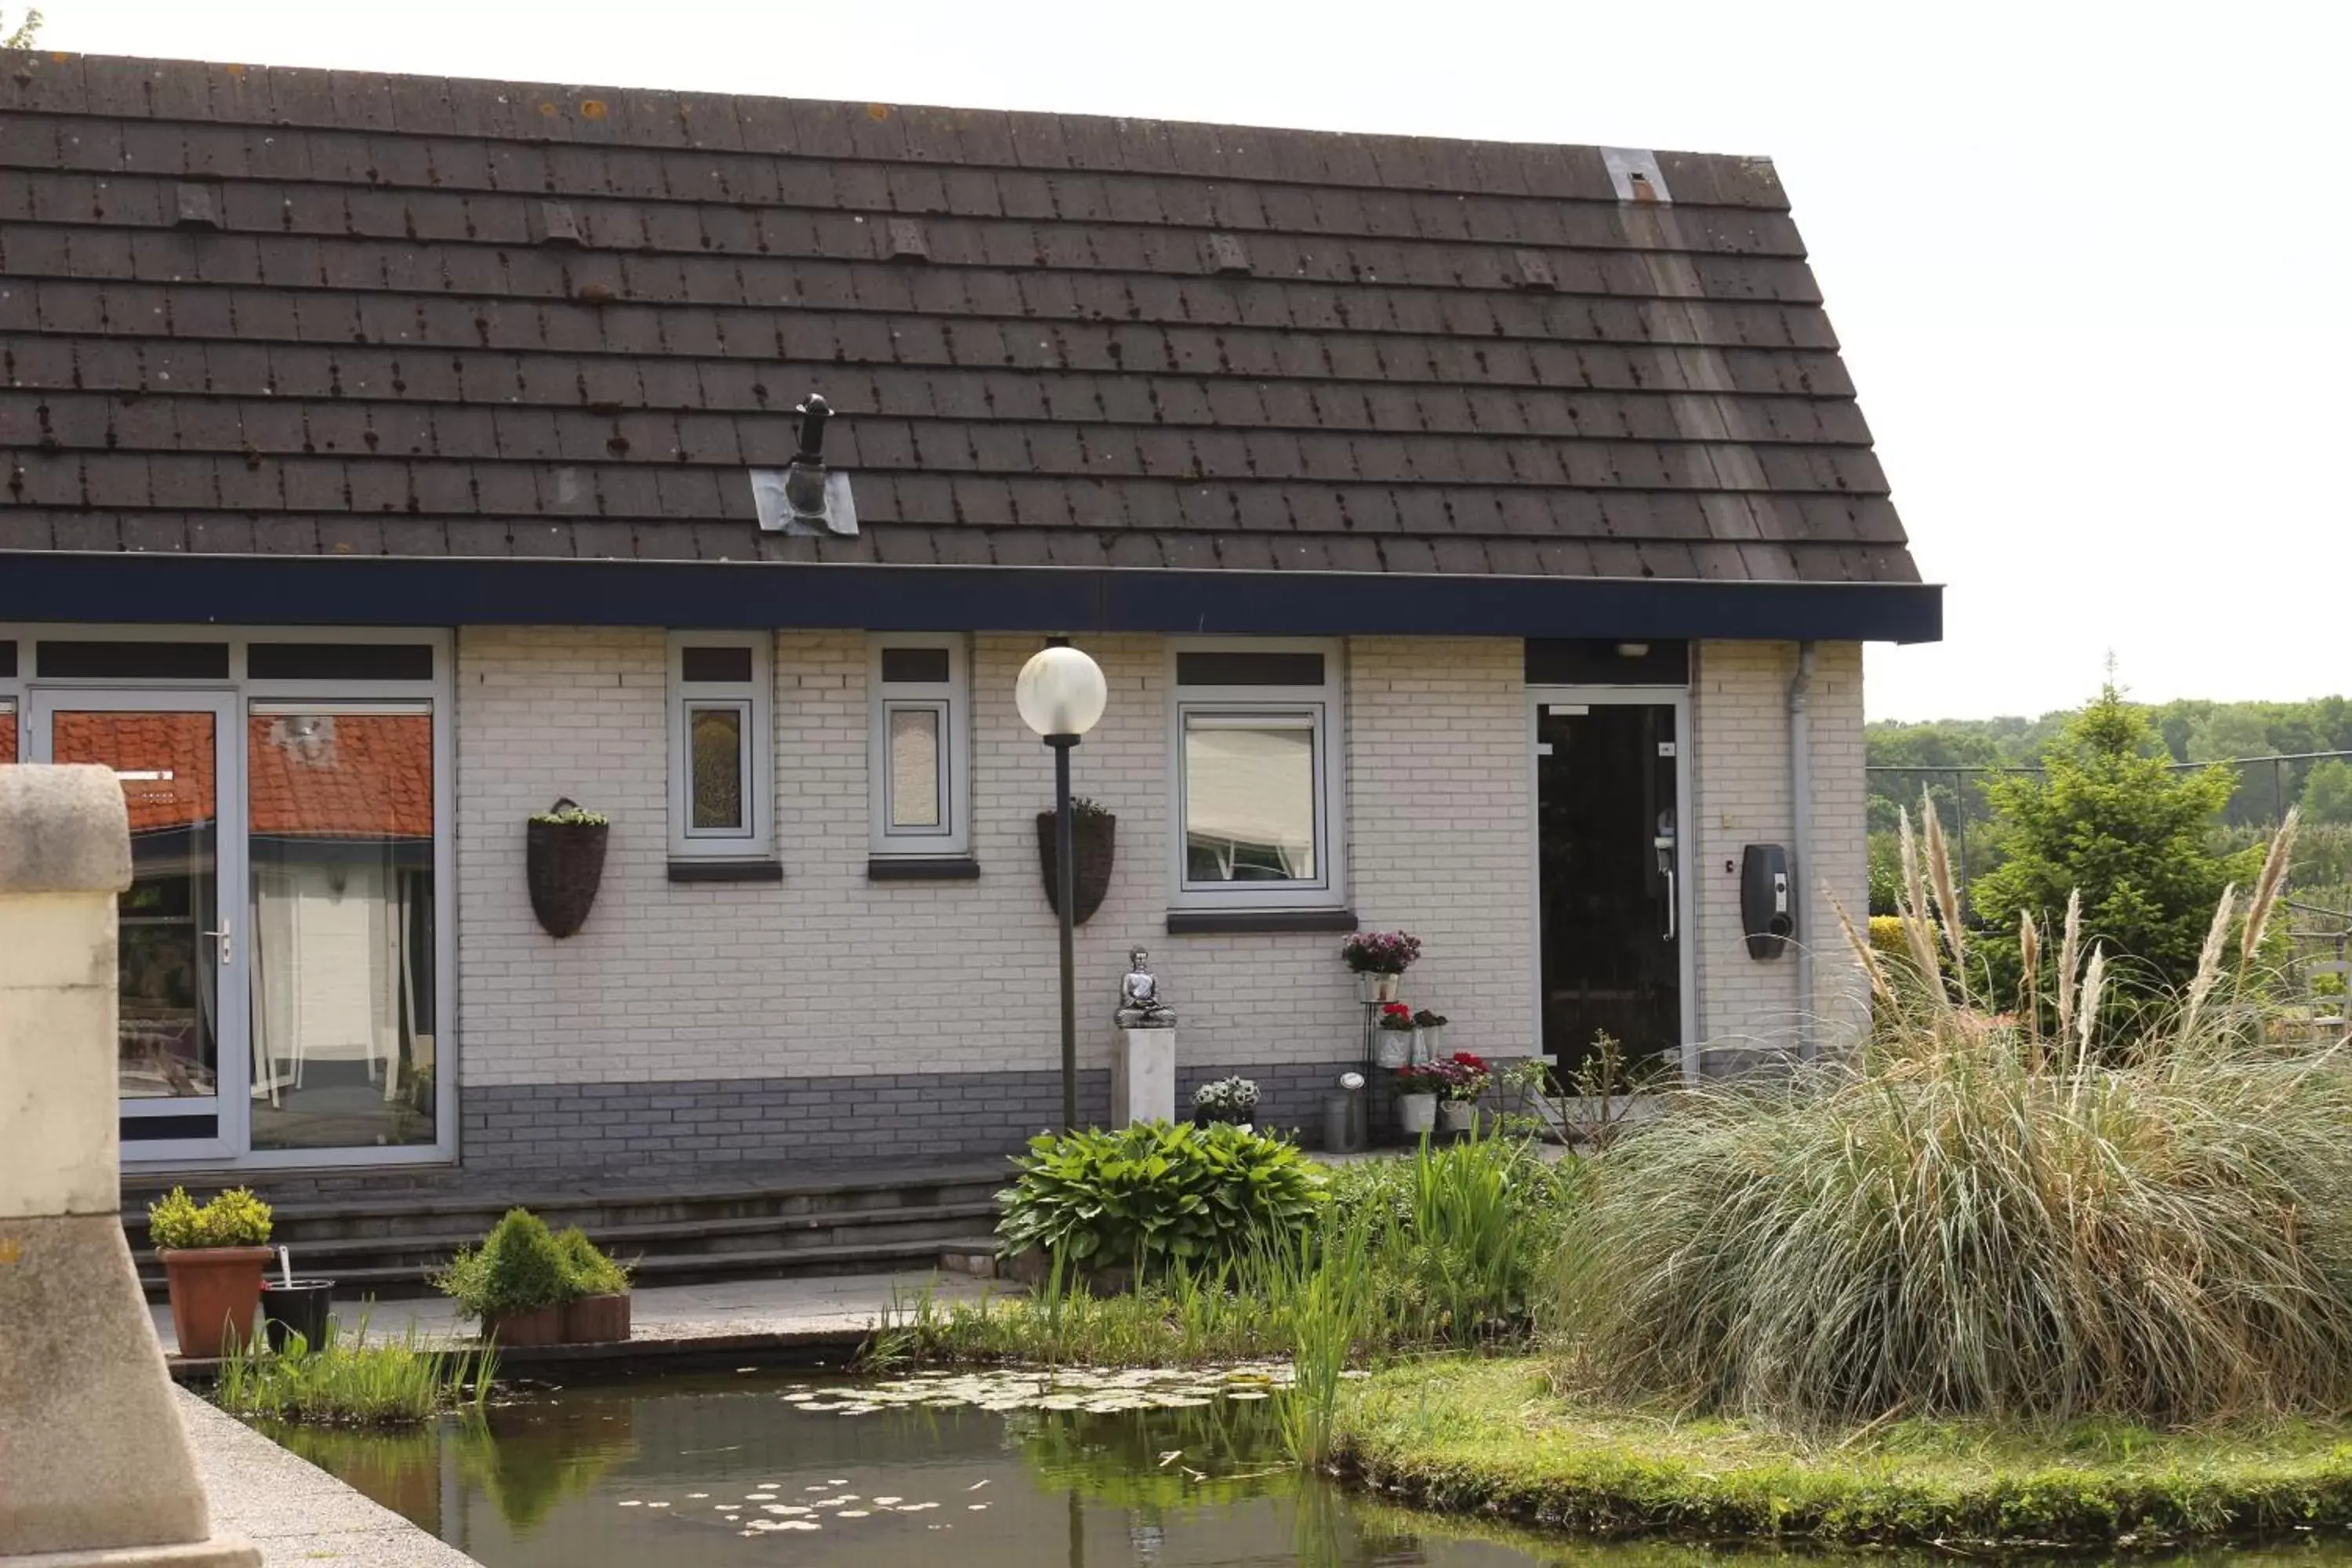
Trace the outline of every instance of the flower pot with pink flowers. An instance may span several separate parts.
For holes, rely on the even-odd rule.
[[[1358,978],[1360,999],[1368,1004],[1391,1004],[1396,1000],[1402,973],[1419,958],[1422,945],[1420,939],[1403,931],[1389,932],[1356,932],[1346,938],[1342,945],[1342,959]]]

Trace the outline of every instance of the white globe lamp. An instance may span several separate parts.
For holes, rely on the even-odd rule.
[[[1017,679],[1014,700],[1024,723],[1041,737],[1084,736],[1100,721],[1108,702],[1107,680],[1097,664],[1083,651],[1069,646],[1055,646],[1042,650],[1026,662]]]

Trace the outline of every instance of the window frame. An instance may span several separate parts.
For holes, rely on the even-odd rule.
[[[970,857],[971,842],[971,718],[969,642],[961,634],[893,634],[869,633],[867,658],[868,723],[869,851],[877,859],[920,859]],[[937,773],[942,807],[940,827],[893,827],[889,806],[893,775],[890,750],[890,715],[901,710],[937,711],[941,716]],[[945,681],[884,682],[884,652],[889,648],[945,650],[950,661]]]
[[[1346,908],[1345,846],[1345,643],[1335,638],[1171,638],[1169,653],[1169,906],[1171,910],[1326,910]],[[1313,733],[1316,878],[1279,882],[1196,882],[1189,877],[1186,739],[1194,715],[1255,721],[1241,727],[1267,726],[1283,720],[1303,720]],[[1184,686],[1177,676],[1182,654],[1200,652],[1317,653],[1323,657],[1323,680],[1319,686]]]
[[[765,632],[671,632],[667,638],[667,742],[668,858],[681,862],[739,862],[772,860],[775,763],[772,740],[773,637]],[[731,709],[742,715],[742,753],[739,761],[745,825],[740,830],[697,829],[692,825],[692,716],[698,710]],[[751,652],[749,683],[688,681],[683,672],[684,652],[688,647],[744,647]]]

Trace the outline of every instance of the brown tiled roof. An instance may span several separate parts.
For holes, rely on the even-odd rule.
[[[49,55],[0,56],[0,549],[1280,569],[1832,582],[1916,582],[1904,535],[1775,172],[1760,159],[1661,153],[1671,205],[1621,201],[1599,150]],[[789,460],[793,404],[814,389],[837,409],[827,455],[853,475],[860,533],[815,541],[760,534],[746,470]]]

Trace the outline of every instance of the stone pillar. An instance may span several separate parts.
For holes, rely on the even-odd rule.
[[[1112,1124],[1121,1128],[1143,1121],[1174,1121],[1175,1112],[1175,1027],[1123,1028],[1112,1069]]]
[[[123,794],[108,768],[0,765],[0,1564],[7,1568],[257,1568],[259,1555],[244,1541],[212,1537],[205,1495],[121,1224],[118,1148],[116,895],[131,884],[131,858]]]

